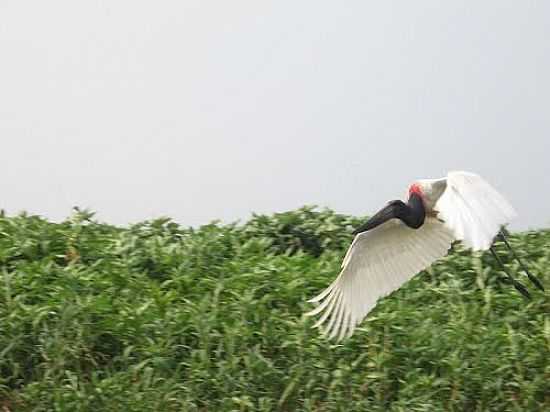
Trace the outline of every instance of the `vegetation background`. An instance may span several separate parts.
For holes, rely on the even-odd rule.
[[[211,224],[194,229],[181,227],[169,219],[159,219],[121,228],[94,221],[92,212],[77,210],[69,220],[56,224],[35,216],[0,216],[0,411],[182,411],[350,411],[421,411],[550,410],[550,306],[547,295],[533,289],[531,302],[523,298],[513,287],[498,280],[502,274],[489,254],[473,254],[457,246],[447,256],[380,303],[351,339],[338,344],[324,340],[303,313],[312,307],[305,301],[327,286],[338,271],[343,254],[360,219],[310,207],[270,216],[255,216],[245,224]],[[516,233],[510,241],[549,290],[550,230]],[[497,249],[511,271],[524,278],[500,244]]]

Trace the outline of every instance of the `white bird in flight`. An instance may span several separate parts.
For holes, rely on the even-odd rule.
[[[492,246],[495,236],[499,235],[530,279],[539,289],[544,290],[542,284],[530,274],[509,245],[501,228],[516,216],[514,209],[503,196],[478,175],[469,172],[457,171],[448,173],[447,178],[418,180],[409,187],[407,204],[397,199],[390,202],[355,231],[355,237],[344,258],[340,273],[332,284],[309,302],[319,302],[318,306],[306,315],[322,315],[314,326],[323,328],[325,336],[342,338],[351,336],[355,328],[375,306],[378,299],[392,292],[435,261],[446,255],[453,242],[460,240],[464,246],[473,250],[490,250],[504,270],[510,282],[525,296],[530,297],[527,289],[507,272]]]

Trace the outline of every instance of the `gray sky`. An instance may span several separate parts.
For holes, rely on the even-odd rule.
[[[409,183],[418,178],[444,176],[449,169],[479,172],[512,201],[520,216],[512,227],[518,229],[550,226],[550,1],[516,1],[454,2],[284,1],[39,1],[1,0],[0,5],[0,206],[12,214],[24,210],[58,220],[70,214],[73,204],[93,209],[100,220],[121,224],[166,215],[187,226],[219,219],[230,221],[249,218],[251,212],[269,213],[317,203],[343,213],[364,214],[373,212],[390,199],[402,197]]]

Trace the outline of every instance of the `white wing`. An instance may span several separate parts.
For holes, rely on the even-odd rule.
[[[355,327],[376,304],[378,299],[394,291],[420,271],[427,267],[436,260],[446,255],[455,237],[438,219],[428,218],[420,229],[411,229],[397,219],[392,219],[374,229],[358,234],[347,252],[342,265],[342,271],[334,282],[324,291],[309,302],[321,302],[319,306],[306,315],[323,314],[315,326],[319,326],[328,321],[324,332],[332,338],[338,335],[338,339],[351,335]]]
[[[457,239],[462,240],[465,245],[475,250],[485,250],[490,247],[501,226],[507,223],[516,216],[514,209],[497,191],[478,175],[466,172],[450,172],[447,177],[447,186],[444,192],[433,208],[439,212],[439,216],[452,231]]]

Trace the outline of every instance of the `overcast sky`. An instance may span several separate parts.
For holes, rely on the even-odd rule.
[[[25,210],[59,221],[69,215],[74,204],[93,209],[100,220],[120,225],[166,215],[185,225],[199,225],[218,218],[224,221],[245,220],[252,212],[269,213],[315,204],[351,214],[371,214],[391,199],[402,197],[408,185],[417,178],[444,176],[448,170],[474,170],[495,185],[514,205],[520,216],[512,227],[518,229],[550,227],[550,1],[416,1],[190,1],[41,1],[1,0],[0,5],[0,204],[10,215]]]

